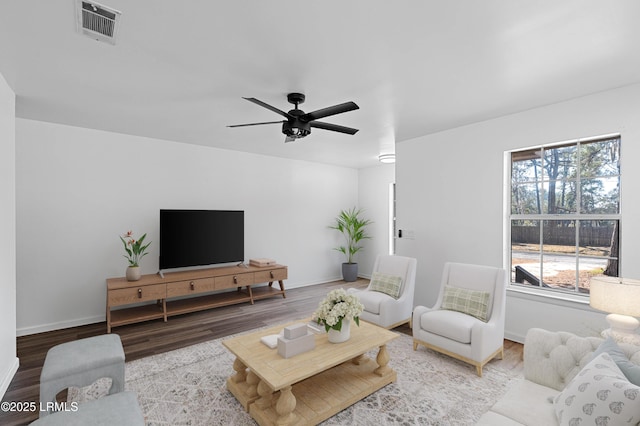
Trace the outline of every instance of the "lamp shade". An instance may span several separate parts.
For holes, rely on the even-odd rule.
[[[635,317],[640,317],[640,281],[624,278],[600,276],[590,278],[590,306],[596,309],[607,312]]]

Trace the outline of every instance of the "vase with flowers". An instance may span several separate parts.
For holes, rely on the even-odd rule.
[[[128,281],[136,281],[140,279],[141,275],[139,264],[141,259],[147,254],[146,251],[151,243],[143,244],[147,235],[146,233],[136,240],[133,235],[133,231],[128,231],[124,236],[120,236],[120,238],[123,243],[126,255],[122,255],[128,260],[129,265],[126,271],[126,277]]]
[[[333,343],[340,343],[349,339],[350,335],[350,322],[352,318],[358,327],[359,325],[359,317],[365,308],[354,294],[348,294],[343,288],[331,290],[320,303],[317,310],[314,312],[313,317],[318,324],[324,324],[325,329],[328,333],[328,340]]]

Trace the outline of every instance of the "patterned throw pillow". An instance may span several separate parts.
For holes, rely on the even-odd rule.
[[[587,364],[554,400],[554,409],[560,425],[612,425],[625,424],[636,425],[640,420],[640,387],[634,385],[628,381],[609,354],[603,352]]]
[[[485,322],[488,320],[488,308],[490,293],[463,288],[448,286],[445,287],[441,309],[450,310],[461,312],[475,317]]]
[[[399,299],[402,282],[402,277],[390,275],[378,272],[373,272],[371,279],[369,290],[376,291],[384,293],[396,299]]]

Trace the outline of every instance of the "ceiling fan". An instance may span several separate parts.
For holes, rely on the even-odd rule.
[[[230,125],[226,127],[239,127],[269,124],[282,123],[282,132],[286,135],[285,142],[291,142],[309,135],[312,127],[327,130],[344,133],[352,135],[359,131],[358,129],[317,121],[316,120],[326,117],[354,110],[359,109],[358,105],[353,102],[348,102],[324,108],[308,113],[306,113],[297,107],[305,101],[305,95],[300,93],[288,93],[287,98],[288,102],[294,104],[295,108],[287,112],[281,110],[263,102],[255,98],[242,98],[272,111],[286,118],[285,120],[234,125]]]

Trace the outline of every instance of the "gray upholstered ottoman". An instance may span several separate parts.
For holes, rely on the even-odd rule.
[[[57,394],[61,391],[70,387],[82,387],[90,385],[100,378],[112,378],[112,385],[108,393],[113,394],[124,391],[125,357],[120,338],[117,334],[107,334],[78,340],[54,346],[47,353],[40,377],[40,397],[41,407],[47,408],[49,402],[54,402]],[[50,414],[48,410],[40,412],[40,417]]]
[[[36,426],[96,426],[100,425],[109,426],[145,426],[144,417],[137,400],[136,394],[132,392],[121,392],[114,394],[105,396],[101,398],[79,404],[76,411],[60,411],[41,418],[30,424]]]

